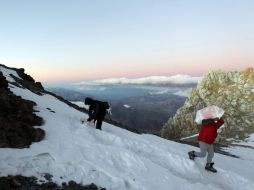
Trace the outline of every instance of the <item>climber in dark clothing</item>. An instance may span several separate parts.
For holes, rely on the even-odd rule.
[[[102,130],[101,129],[102,123],[105,117],[107,108],[106,109],[105,103],[107,102],[102,102],[97,100],[93,100],[93,99],[88,97],[86,98],[85,99],[85,104],[88,105],[89,105],[89,118],[86,120],[89,121],[89,122],[93,120],[94,124],[96,121],[96,129]]]

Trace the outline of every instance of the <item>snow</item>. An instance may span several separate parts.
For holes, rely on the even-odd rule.
[[[236,146],[233,146],[228,148],[224,148],[226,152],[227,151],[230,152],[235,155],[240,157],[242,159],[254,162],[254,134],[253,134],[248,138],[243,141],[237,142],[232,143]]]
[[[126,104],[122,106],[126,107],[124,108],[129,108],[132,107]]]
[[[243,141],[233,143],[237,145],[250,146],[254,148],[254,134],[251,135]]]
[[[0,70],[3,74],[3,75],[6,79],[7,80],[10,82],[15,82],[15,81],[11,75],[15,75],[14,76],[21,79],[17,73],[16,71],[9,69],[8,69],[4,67],[0,66]]]
[[[27,176],[35,176],[43,180],[43,173],[49,173],[53,175],[53,181],[60,183],[72,180],[85,184],[94,183],[109,190],[169,190],[173,189],[184,190],[201,190],[205,189],[210,190],[254,190],[254,172],[253,167],[254,161],[247,153],[240,159],[230,157],[218,154],[215,154],[214,161],[218,170],[217,174],[211,173],[204,170],[205,159],[188,160],[187,152],[191,150],[199,150],[194,147],[166,140],[156,136],[144,134],[142,135],[133,133],[103,122],[102,131],[96,129],[89,123],[82,124],[79,118],[87,118],[87,115],[72,108],[50,95],[45,94],[41,96],[33,93],[31,91],[11,85],[13,93],[27,99],[37,103],[36,110],[37,115],[44,118],[45,124],[41,127],[46,133],[45,139],[40,142],[31,144],[30,148],[20,149],[0,148],[0,176],[13,175],[21,174]],[[12,82],[13,78],[8,74],[12,72],[4,70],[4,75],[8,75],[7,79]],[[55,113],[50,112],[47,108],[51,108]]]
[[[70,102],[82,108],[84,108],[88,110],[89,108],[89,106],[84,104],[84,102],[80,101],[72,101]]]

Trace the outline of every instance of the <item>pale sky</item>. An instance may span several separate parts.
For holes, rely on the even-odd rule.
[[[227,71],[232,69],[241,70],[254,66],[254,0],[248,0],[116,0],[0,0],[0,63],[13,67],[23,68],[38,81],[45,82],[74,81],[90,80],[117,77],[123,77],[132,78],[152,76],[168,76],[178,74],[185,74],[193,76],[201,76],[209,70],[221,69]]]

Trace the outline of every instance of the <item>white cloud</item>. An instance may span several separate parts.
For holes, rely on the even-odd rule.
[[[170,90],[168,89],[164,89],[162,90],[148,93],[151,95],[157,95],[166,94],[170,92]]]
[[[79,85],[77,86],[77,90],[84,91],[84,90],[87,91],[96,91],[94,90],[99,91],[104,91],[108,88],[102,86],[94,85],[94,86],[91,84],[87,85],[83,84],[84,85]]]
[[[108,85],[127,84],[139,85],[146,84],[154,84],[152,85],[161,84],[180,84],[197,83],[203,78],[201,77],[194,77],[187,75],[183,75],[177,74],[179,75],[167,76],[154,76],[139,78],[132,79],[121,77],[123,78],[111,78],[98,80],[79,82],[81,83],[76,83],[76,85]]]

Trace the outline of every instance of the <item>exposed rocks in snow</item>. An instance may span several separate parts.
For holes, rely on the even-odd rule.
[[[32,101],[24,100],[22,98],[15,95],[8,89],[8,83],[0,71],[0,95],[1,93],[0,100],[0,147],[20,148],[24,148],[29,146],[33,142],[37,142],[43,139],[45,133],[42,129],[38,128],[34,128],[33,126],[40,126],[43,122],[42,118],[37,116],[32,112],[34,112],[33,108],[36,104]]]
[[[23,148],[28,147],[32,142],[36,142],[42,140],[45,135],[45,133],[42,129],[38,128],[34,128],[31,126],[41,126],[43,120],[31,112],[34,112],[33,108],[36,104],[32,101],[24,100],[19,97],[15,96],[8,88],[8,83],[2,73],[0,68],[0,94],[1,92],[0,103],[0,147]],[[24,88],[28,89],[33,92],[39,95],[46,94],[51,95],[55,97],[59,100],[76,109],[85,113],[87,113],[87,110],[76,105],[64,99],[63,98],[45,90],[42,86],[40,82],[36,82],[30,75],[26,74],[24,69],[11,68],[0,64],[0,67],[11,70],[16,71],[18,75],[18,77],[11,74],[14,82],[9,82],[13,85]],[[113,124],[117,126],[137,133],[138,132],[134,129],[129,128],[107,117],[105,119],[106,122]],[[56,111],[49,109],[48,110],[53,113]],[[15,122],[19,120],[21,122]],[[26,127],[29,125],[31,127]]]
[[[80,108],[77,106],[52,93],[45,91],[40,82],[37,82],[30,76],[24,73],[24,69],[20,69],[10,68],[0,64],[0,148],[27,148],[34,142],[41,141],[45,135],[45,131],[39,128],[33,126],[39,126],[43,124],[43,119],[35,115],[36,110],[34,110],[35,102],[23,99],[19,96],[15,95],[9,88],[13,88],[17,87],[27,89],[39,95],[49,94],[55,97],[59,100],[78,110],[85,112],[85,109]],[[37,182],[37,178],[33,177],[16,176],[0,177],[0,190],[7,190],[13,189],[18,190],[66,190],[105,190],[105,188],[98,188],[95,184],[85,185],[85,186],[70,180],[68,183],[64,183],[60,186],[52,181],[53,175],[47,174],[44,176],[45,180]],[[46,108],[49,112],[56,113],[51,107]]]
[[[5,79],[5,78],[1,72],[0,73],[0,89],[4,90],[8,90],[8,83]]]
[[[14,176],[9,176],[7,177],[0,177],[0,189],[3,190],[107,190],[104,188],[100,188],[98,187],[94,184],[93,183],[89,185],[84,186],[73,181],[68,182],[68,185],[67,183],[63,183],[62,186],[59,186],[55,183],[51,181],[50,181],[43,183],[38,183],[36,178],[34,177]]]
[[[254,89],[254,68],[249,68],[242,72],[232,71],[226,73],[219,71],[212,71],[208,73],[198,85],[196,89],[192,89],[185,103],[177,112],[174,117],[170,118],[166,124],[163,127],[161,131],[161,136],[170,139],[177,139],[189,136],[198,133],[199,127],[194,121],[197,110],[207,106],[214,105],[221,107],[225,110],[224,118],[225,120],[225,126],[222,130],[219,136],[218,141],[226,143],[228,139],[245,139],[250,134],[254,132],[254,94],[252,90]]]
[[[1,67],[8,69],[13,69],[11,70],[16,71],[19,77],[19,78],[13,75],[12,74],[12,78],[14,78],[16,82],[12,82],[13,85],[21,86],[20,85],[24,88],[26,88],[34,92],[39,94],[44,91],[44,89],[40,82],[35,82],[35,81],[30,75],[26,74],[24,69],[23,68],[19,69],[6,67],[7,66],[3,65],[0,64]]]

